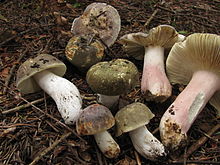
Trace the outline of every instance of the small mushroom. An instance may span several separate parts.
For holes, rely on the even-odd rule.
[[[187,133],[193,123],[208,101],[215,107],[220,111],[220,66],[220,36],[213,34],[207,34],[197,33],[191,35],[187,37],[185,41],[177,43],[174,45],[169,54],[166,64],[168,77],[172,84],[180,84],[187,85],[185,89],[180,93],[176,99],[170,106],[164,114],[160,122],[160,132],[162,141],[166,147],[168,147],[171,151],[175,151],[181,147],[186,145]]]
[[[16,84],[21,93],[25,94],[32,93],[39,91],[42,89],[49,95],[53,98],[57,106],[60,113],[66,124],[72,124],[76,121],[79,116],[81,112],[82,102],[79,91],[75,85],[64,78],[61,77],[66,73],[66,68],[65,64],[60,61],[56,58],[50,55],[46,54],[41,54],[34,58],[31,58],[24,62],[19,68],[17,73],[17,77]]]
[[[100,62],[92,66],[88,71],[86,77],[87,82],[92,90],[97,93],[98,93],[98,102],[110,108],[115,105],[118,101],[120,95],[126,93],[130,91],[137,85],[139,80],[139,76],[138,71],[135,65],[131,62],[125,59],[116,59],[111,61],[105,62]]]
[[[109,129],[113,126],[115,125],[115,120],[113,116],[108,108],[102,105],[97,104],[93,104],[85,108],[82,113],[80,117],[76,123],[76,129],[78,134],[83,135],[94,135],[97,144],[101,151],[105,156],[109,158],[113,158],[117,156],[120,152],[120,148],[119,146],[112,137],[107,131]]]
[[[145,125],[149,123],[150,121],[154,116],[154,115],[147,106],[141,103],[136,102],[128,105],[121,109],[117,112],[115,117],[116,123],[116,136],[120,136],[122,133],[129,132],[129,134],[135,149],[144,157],[151,160],[158,160],[161,158],[166,156],[165,148],[164,147],[162,143],[155,137],[151,134]]]
[[[74,20],[72,25],[71,32],[75,35],[85,35],[98,36],[108,47],[112,45],[114,43],[118,36],[121,26],[121,22],[120,17],[116,9],[113,7],[104,3],[93,3],[89,5],[88,5],[83,14],[79,17],[75,19]]]
[[[66,47],[65,52],[67,59],[75,66],[81,70],[86,70],[90,68],[90,67],[98,62],[100,62],[104,56],[104,46],[99,41],[92,38],[88,36],[73,36],[69,41]]]
[[[139,60],[144,59],[143,71],[142,76],[141,85],[141,89],[142,93],[146,95],[146,100],[153,100],[157,102],[162,102],[166,100],[171,94],[171,86],[169,81],[166,75],[164,65],[164,49],[171,48],[175,42],[182,40],[184,37],[183,35],[179,35],[173,27],[168,25],[160,25],[150,30],[148,34],[140,32],[138,33],[133,33],[125,35],[120,38],[119,43],[123,44],[126,52],[131,56]]]

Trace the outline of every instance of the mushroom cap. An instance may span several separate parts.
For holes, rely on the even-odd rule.
[[[142,103],[136,102],[126,106],[118,111],[115,117],[116,123],[116,136],[120,136],[123,133],[131,131],[136,129],[149,123],[150,121],[154,116],[154,115],[146,105]]]
[[[94,104],[85,108],[82,112],[77,122],[76,123],[76,129],[78,134],[83,135],[92,135],[105,131],[110,128],[115,124],[115,120],[110,110],[106,107],[102,105],[98,104]]]
[[[134,33],[127,34],[123,36],[119,39],[119,43],[123,44],[123,47],[126,52],[131,56],[138,60],[142,60],[144,56],[145,47],[146,48],[149,46],[160,46],[165,48],[171,48],[174,44],[176,42],[181,41],[185,38],[181,35],[179,36],[176,30],[172,26],[168,25],[160,25],[156,27],[151,29],[148,34],[142,32]]]
[[[41,90],[41,89],[35,81],[33,77],[36,73],[46,70],[48,70],[59,76],[63,76],[64,75],[66,71],[66,67],[65,64],[53,56],[48,54],[39,54],[38,56],[34,58],[30,58],[23,63],[19,68],[17,72],[16,85],[20,92],[24,94],[33,93]]]
[[[185,41],[176,43],[172,48],[170,52],[166,62],[167,74],[169,79],[172,84],[180,84],[187,85],[191,79],[194,72],[198,70],[206,70],[214,73],[220,77],[220,36],[215,34],[201,33],[195,33],[187,37]],[[210,101],[209,101],[220,113],[220,92],[215,92]]]
[[[115,59],[111,61],[100,62],[92,66],[88,71],[86,77],[87,82],[92,90],[97,93],[109,96],[115,96],[123,94],[128,92],[134,88],[138,83],[139,81],[139,77],[138,70],[135,65],[131,62],[125,59]]]
[[[87,36],[73,36],[69,41],[65,49],[65,53],[68,60],[75,66],[80,69],[84,69],[86,70],[96,63],[101,61],[104,56],[104,46],[99,41]]]
[[[116,40],[120,30],[121,26],[121,22],[120,17],[116,9],[113,7],[104,3],[93,3],[89,5],[88,5],[83,14],[79,17],[75,19],[74,20],[72,25],[71,32],[75,35],[83,35],[88,34],[94,36],[94,35],[98,35],[107,46],[111,46],[115,41]]]

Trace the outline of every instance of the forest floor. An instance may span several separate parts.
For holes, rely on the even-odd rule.
[[[65,125],[57,109],[54,101],[48,96],[42,92],[26,95],[21,95],[15,85],[17,70],[21,63],[27,59],[41,53],[47,53],[52,55],[64,62],[67,66],[67,72],[64,77],[74,83],[80,91],[83,101],[83,107],[96,103],[96,95],[89,87],[85,79],[85,73],[80,72],[77,68],[73,67],[65,58],[65,47],[71,36],[70,32],[72,21],[77,17],[81,15],[86,6],[95,1],[89,0],[34,0],[30,1],[24,0],[0,0],[0,163],[5,165],[10,164],[16,165],[31,164],[60,164],[64,165],[79,164],[95,164],[104,165],[111,164],[124,165],[147,164],[151,165],[158,164],[220,164],[220,120],[216,116],[216,111],[209,103],[204,109],[197,119],[188,133],[188,145],[176,155],[170,156],[165,160],[154,162],[146,159],[142,157],[135,151],[129,138],[126,134],[116,138],[116,140],[121,148],[121,153],[117,158],[109,159],[103,156],[97,147],[92,136],[78,136],[75,132],[75,126]],[[150,0],[146,1],[140,0],[99,0],[95,2],[105,2],[117,9],[121,17],[121,30],[118,37],[128,33],[145,31],[162,24],[172,25],[180,33],[187,36],[193,33],[209,33],[220,34],[220,0],[164,0],[163,3],[156,0]],[[158,128],[160,118],[168,107],[184,87],[175,85],[173,88],[173,96],[163,103],[146,102],[142,97],[139,86],[122,98],[130,103],[137,101],[144,103],[149,106],[155,116],[147,127],[156,137],[160,138]],[[135,63],[139,70],[141,75],[143,63],[127,56],[120,44],[116,42],[110,49],[105,52],[106,56],[104,60],[110,60],[116,58],[125,58],[130,60]],[[114,135],[114,128],[110,131]],[[64,21],[60,21],[61,16]]]

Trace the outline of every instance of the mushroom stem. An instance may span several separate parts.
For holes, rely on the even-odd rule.
[[[117,104],[119,99],[119,95],[115,96],[110,96],[99,94],[98,95],[98,99],[97,99],[100,104],[104,105],[109,108],[111,108],[116,104]]]
[[[165,146],[169,147],[170,149],[175,150],[185,144],[186,138],[186,134],[189,129],[196,118],[205,106],[206,104],[216,91],[220,89],[220,78],[212,72],[206,71],[196,71],[193,75],[191,80],[185,89],[180,93],[176,99],[170,106],[164,114],[161,120],[160,125],[160,132],[162,140]]]
[[[104,155],[109,158],[113,158],[117,156],[120,152],[120,148],[119,146],[112,137],[109,132],[105,131],[98,133],[94,135],[94,137],[99,148]]]
[[[159,157],[163,157],[166,156],[165,148],[164,147],[162,143],[155,137],[150,133],[146,127],[145,125],[134,130],[129,132],[130,137],[132,141],[134,148],[144,157],[148,159],[155,160],[159,158]]]
[[[159,97],[157,101],[162,102],[171,95],[171,89],[172,89],[169,81],[166,75],[164,65],[164,48],[160,46],[150,46],[146,48],[145,47],[144,64],[141,83],[141,90],[144,94],[148,91],[147,95],[149,96],[149,100],[155,99],[153,98],[155,97]]]
[[[75,122],[78,118],[81,112],[82,101],[80,95],[80,94],[76,86],[72,83],[67,80],[66,79],[56,75],[49,71],[45,70],[34,75],[34,79],[43,90],[49,95],[53,98],[56,103],[58,109],[60,113],[66,124],[74,124]]]

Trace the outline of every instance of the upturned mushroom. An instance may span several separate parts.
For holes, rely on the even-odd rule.
[[[115,116],[116,124],[116,136],[120,136],[123,133],[128,132],[135,149],[144,157],[151,160],[158,160],[161,158],[166,156],[165,148],[164,147],[162,143],[155,137],[150,132],[145,125],[149,123],[150,121],[154,116],[154,115],[147,106],[141,103],[136,102],[128,105],[118,111]]]
[[[92,90],[97,93],[98,93],[98,102],[110,108],[116,104],[118,103],[119,97],[120,95],[125,94],[129,92],[137,85],[139,81],[139,77],[138,70],[135,65],[131,62],[125,59],[117,59],[110,61],[100,62],[92,66],[88,71],[86,77],[87,82]]]
[[[85,108],[82,113],[80,117],[76,123],[76,129],[78,134],[83,135],[94,135],[94,137],[99,148],[104,155],[109,158],[113,158],[118,156],[120,152],[120,148],[119,146],[112,137],[110,133],[106,131],[111,128],[111,127],[115,125],[115,120],[113,116],[108,108],[102,105],[97,104],[93,104]]]
[[[71,32],[75,35],[83,35],[98,36],[108,47],[112,45],[114,43],[118,36],[121,26],[121,22],[120,17],[116,9],[113,7],[104,3],[93,3],[89,5],[88,5],[81,16],[77,18],[75,18],[72,24]]]
[[[95,39],[88,36],[82,35],[84,36],[73,36],[69,41],[65,49],[65,53],[68,60],[75,66],[79,69],[84,71],[87,70],[93,65],[99,62],[103,59],[104,55],[104,47],[102,44],[102,43]]]
[[[162,102],[166,100],[171,94],[172,89],[169,81],[166,75],[164,65],[164,49],[171,48],[175,42],[180,41],[184,39],[184,35],[179,35],[173,27],[168,25],[160,25],[150,30],[148,34],[140,32],[136,33],[127,34],[123,36],[119,39],[119,43],[123,44],[123,46],[128,55],[132,56],[138,60],[144,59],[143,71],[142,76],[141,85],[141,89],[142,93],[146,95],[146,100],[153,100],[157,102]]]
[[[213,34],[208,34],[196,33],[187,37],[185,41],[177,43],[174,45],[169,54],[166,64],[168,77],[172,84],[180,84],[187,85],[186,87],[178,96],[163,115],[160,124],[160,132],[162,141],[164,145],[170,149],[170,151],[175,151],[181,147],[186,145],[187,133],[193,123],[208,101],[217,109],[220,110],[220,72],[219,74],[220,66],[220,36]]]
[[[66,71],[66,65],[60,61],[56,58],[50,55],[46,54],[39,54],[37,57],[29,59],[22,64],[19,68],[17,73],[17,77],[16,84],[21,93],[25,94],[32,93],[39,91],[42,89],[49,95],[51,96],[56,103],[58,109],[60,113],[66,124],[73,124],[78,118],[81,112],[82,102],[80,94],[76,86],[65,78],[62,78]]]

